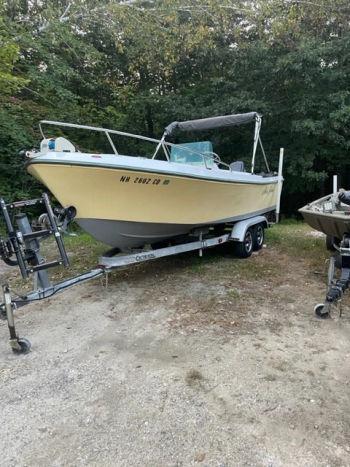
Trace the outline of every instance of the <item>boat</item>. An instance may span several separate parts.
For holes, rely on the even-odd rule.
[[[327,195],[308,204],[299,210],[305,220],[310,226],[326,235],[326,248],[334,253],[330,256],[328,271],[327,291],[324,303],[319,303],[315,305],[314,310],[318,318],[339,317],[342,315],[341,303],[343,295],[350,286],[350,191],[341,190],[337,191],[335,183],[334,193]]]
[[[350,234],[350,192],[342,190],[339,191],[316,200],[308,204],[299,210],[306,222],[313,228],[327,235],[329,238],[341,240],[345,234]]]
[[[68,123],[42,120],[39,126],[43,138],[39,149],[26,152],[28,172],[45,185],[63,206],[54,208],[47,193],[38,198],[8,202],[0,196],[0,217],[4,222],[6,237],[0,236],[0,257],[8,266],[18,266],[23,280],[33,276],[33,290],[24,294],[12,294],[8,284],[2,286],[3,301],[0,305],[0,315],[7,320],[12,351],[17,354],[27,353],[31,347],[30,341],[17,335],[14,320],[14,310],[33,302],[45,299],[76,285],[108,275],[113,269],[196,250],[201,257],[204,249],[226,244],[239,258],[246,258],[263,247],[265,229],[271,220],[278,222],[282,184],[283,148],[280,149],[278,173],[271,173],[260,137],[261,116],[255,112],[243,114],[223,116],[173,123],[167,126],[160,140],[115,130]],[[229,164],[224,163],[214,151],[211,141],[195,141],[177,144],[169,140],[181,132],[195,132],[247,124],[255,121],[252,160],[250,172],[246,172],[243,161],[235,161]],[[73,219],[90,234],[113,248],[100,257],[97,267],[53,284],[47,270],[61,266],[68,267],[70,263],[65,247],[62,234]],[[45,137],[43,125],[104,133],[112,149],[113,154],[82,152],[60,132],[59,137]],[[119,154],[114,139],[116,135],[153,143],[155,147],[151,154],[142,157]],[[54,240],[52,247],[57,246],[56,256],[47,261],[41,251],[41,242],[51,236]],[[255,161],[258,144],[262,150],[267,173],[255,173]],[[37,220],[30,220],[26,211],[36,211],[41,207],[42,212]]]
[[[190,234],[194,229],[210,226],[221,226],[261,214],[273,213],[278,205],[281,190],[282,176],[270,171],[260,137],[261,117],[257,112],[229,115],[172,123],[166,127],[161,140],[110,129],[54,121],[42,120],[39,126],[43,138],[39,151],[27,151],[27,171],[49,189],[62,206],[74,213],[76,222],[86,231],[98,240],[122,251]],[[224,163],[214,151],[211,141],[199,141],[176,144],[170,141],[175,136],[184,132],[196,132],[244,125],[254,123],[252,162],[248,173],[242,161],[235,161],[229,164]],[[46,137],[42,128],[47,125],[59,127],[62,134],[65,128],[91,131],[103,133],[111,146],[112,154],[80,152],[74,144],[64,137]],[[154,152],[143,157],[119,154],[115,140],[117,136],[127,137],[155,144]],[[266,167],[266,173],[254,173],[257,147],[261,147]]]

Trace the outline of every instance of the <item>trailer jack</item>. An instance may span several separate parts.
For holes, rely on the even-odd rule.
[[[27,339],[18,336],[15,326],[14,313],[17,309],[32,302],[47,298],[66,288],[104,274],[105,270],[101,267],[83,274],[52,285],[47,270],[57,266],[69,267],[69,261],[61,234],[73,217],[71,209],[67,211],[67,218],[62,220],[63,229],[58,226],[57,217],[54,213],[48,195],[44,193],[40,198],[15,202],[7,204],[4,199],[0,198],[0,212],[4,220],[8,236],[5,240],[0,238],[0,256],[7,265],[18,266],[23,279],[28,279],[32,274],[34,285],[33,291],[23,296],[13,297],[8,284],[2,285],[2,293],[3,301],[0,305],[0,318],[7,320],[10,337],[10,345],[14,353],[21,354],[29,352],[31,345]],[[45,216],[45,227],[33,231],[32,225],[23,209],[40,205],[45,210],[41,217]],[[40,251],[40,240],[53,235],[58,252],[58,258],[52,261],[46,261]]]
[[[14,322],[14,306],[11,296],[8,284],[2,286],[3,297],[4,301],[4,310],[6,311],[1,310],[1,314],[7,321],[10,337],[9,342],[13,352],[18,354],[23,353],[28,353],[31,347],[31,343],[25,338],[21,338],[17,335]]]
[[[336,252],[330,259],[328,271],[328,287],[326,295],[325,302],[317,304],[314,309],[316,316],[323,319],[333,317],[337,314],[340,318],[342,314],[341,304],[343,295],[350,285],[350,236],[345,233],[339,246],[334,245]],[[337,270],[340,270],[340,274],[338,278],[336,277],[337,273]]]

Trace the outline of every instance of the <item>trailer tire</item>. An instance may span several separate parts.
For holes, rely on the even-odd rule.
[[[255,251],[259,251],[263,247],[265,236],[265,232],[263,224],[259,224],[255,226],[253,234],[253,250]]]
[[[18,342],[19,348],[12,348],[13,353],[18,354],[25,354],[29,352],[31,348],[31,344],[29,340],[25,338],[19,338],[17,342]]]
[[[325,307],[325,303],[321,303],[316,305],[315,304],[314,311],[317,317],[322,319],[326,319],[330,317],[329,311],[324,311]]]
[[[234,245],[234,250],[235,256],[239,257],[240,258],[246,258],[250,257],[253,251],[253,243],[254,233],[252,228],[248,228],[245,234],[244,239],[242,242],[235,242]]]

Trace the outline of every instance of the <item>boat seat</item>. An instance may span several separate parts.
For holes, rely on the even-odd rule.
[[[245,168],[244,163],[243,161],[235,161],[230,164],[230,167],[233,172],[234,171],[241,172],[245,172]]]

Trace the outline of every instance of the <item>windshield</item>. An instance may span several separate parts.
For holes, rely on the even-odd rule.
[[[203,141],[201,142],[197,142],[185,143],[171,146],[170,157],[170,161],[173,162],[199,166],[212,167],[214,164],[214,160],[213,147],[211,141]]]

